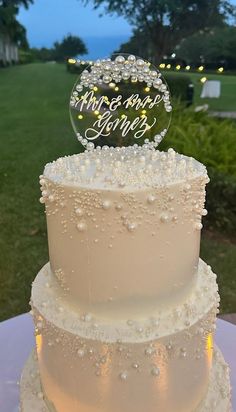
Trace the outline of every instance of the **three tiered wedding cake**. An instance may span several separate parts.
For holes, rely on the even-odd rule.
[[[202,226],[201,219],[207,212],[204,208],[205,188],[208,178],[205,167],[194,159],[176,153],[173,149],[163,152],[150,148],[147,142],[142,146],[91,148],[84,153],[62,158],[46,165],[44,173],[40,178],[42,193],[41,201],[46,208],[50,262],[43,267],[33,282],[31,304],[34,319],[37,351],[28,360],[21,379],[21,412],[230,412],[230,388],[228,367],[213,342],[219,299],[216,277],[209,266],[199,258],[200,235]]]

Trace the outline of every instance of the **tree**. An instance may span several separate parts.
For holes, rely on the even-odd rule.
[[[31,3],[32,5],[33,1],[34,0],[0,0],[0,7],[7,7],[12,5],[18,7],[22,5],[26,8],[28,8]]]
[[[31,48],[30,50],[34,59],[35,60],[44,62],[51,61],[55,60],[55,51],[53,48],[49,48],[43,47],[41,48]]]
[[[79,37],[68,34],[70,35],[65,36],[61,43],[59,42],[55,42],[54,44],[55,56],[55,60],[62,61],[63,61],[69,57],[76,57],[76,56],[85,54],[88,52],[86,46],[82,40]]]
[[[227,0],[114,0],[81,0],[86,3],[93,1],[95,9],[104,4],[106,12],[124,16],[131,24],[134,28],[146,36],[146,44],[148,44],[151,50],[154,63],[158,63],[162,59],[163,55],[171,53],[176,45],[184,38],[200,30],[204,30],[207,28],[224,25],[227,20],[232,16],[236,17],[236,8]]]
[[[129,53],[133,54],[137,56],[142,56],[142,58],[144,58],[148,60],[151,59],[152,55],[152,49],[148,41],[147,42],[147,37],[143,31],[141,30],[135,29],[132,36],[131,37],[128,42],[121,44],[121,45],[118,51],[115,52],[120,53]]]
[[[0,33],[8,37],[12,41],[18,44],[23,48],[27,48],[28,44],[26,36],[26,31],[24,27],[17,21],[16,17],[19,11],[19,7],[22,5],[27,8],[34,0],[0,0]]]
[[[209,66],[225,65],[229,68],[236,68],[236,28],[233,26],[225,26],[227,27],[213,29],[207,32],[199,32],[183,40],[180,44],[177,51],[179,57],[184,59],[193,65],[202,62]]]

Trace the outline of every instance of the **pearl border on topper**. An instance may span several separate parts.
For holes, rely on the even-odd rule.
[[[117,55],[113,61],[111,58],[97,60],[88,66],[81,74],[74,85],[70,98],[70,117],[72,126],[76,134],[78,141],[88,150],[93,150],[95,147],[94,143],[89,141],[86,137],[81,135],[77,130],[71,113],[71,108],[75,107],[77,95],[85,88],[93,89],[96,85],[107,84],[113,81],[117,84],[123,80],[127,80],[131,79],[131,82],[145,82],[147,87],[153,87],[163,94],[163,99],[165,111],[169,113],[173,112],[170,100],[170,94],[168,86],[160,71],[156,68],[150,69],[151,63],[133,55],[123,54],[125,55]],[[171,122],[171,114],[167,127],[163,129],[160,133],[154,136],[153,142],[146,138],[142,147],[149,149],[156,149],[166,134]],[[103,146],[105,150],[108,146]]]

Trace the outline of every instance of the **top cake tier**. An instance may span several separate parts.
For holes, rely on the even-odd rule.
[[[46,165],[44,173],[40,178],[42,189],[41,202],[45,203],[46,209],[51,270],[64,290],[70,304],[78,305],[86,313],[90,312],[105,317],[145,316],[158,306],[175,305],[191,291],[195,283],[199,254],[201,223],[202,215],[207,214],[204,208],[205,192],[205,185],[208,181],[206,168],[195,160],[176,153],[171,149],[166,153],[138,147],[112,148],[105,148],[62,158]]]

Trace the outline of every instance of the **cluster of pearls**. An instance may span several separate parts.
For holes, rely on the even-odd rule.
[[[204,178],[205,184],[208,180],[206,169],[203,165],[192,159],[176,153],[173,149],[169,149],[168,152],[153,151],[146,148],[135,145],[130,147],[114,148],[103,146],[103,148],[97,147],[93,152],[87,152],[62,158],[46,165],[44,175],[40,180],[42,187],[42,202],[52,203],[51,195],[53,195],[47,187],[45,182],[45,177],[59,184],[85,185],[92,188],[97,185],[100,188],[110,188],[114,187],[122,189],[126,187],[134,188],[154,187],[152,188],[160,187],[166,184],[170,184],[200,177]],[[188,184],[184,186],[183,194],[188,201],[188,193],[192,186]],[[147,203],[152,204],[156,201],[154,192],[148,196]],[[111,207],[109,199],[105,199],[102,206],[105,211]],[[77,217],[82,217],[84,212],[79,206],[76,212]],[[203,209],[200,214],[205,215],[207,210]],[[195,208],[197,212],[197,204]]]
[[[153,88],[159,92],[162,96],[165,111],[169,114],[172,110],[170,99],[170,93],[165,82],[161,77],[161,73],[154,69],[150,68],[151,64],[130,54],[127,58],[119,54],[113,61],[109,58],[95,61],[90,67],[82,72],[78,82],[72,92],[70,100],[71,109],[75,107],[80,94],[85,89],[93,89],[98,85],[107,85],[114,81],[116,85],[121,82],[130,80],[132,83],[141,82],[145,83],[148,88]],[[147,137],[143,146],[147,147],[156,148],[166,134],[167,130],[166,128],[154,137],[154,141],[150,141]],[[94,150],[94,143],[90,141],[79,133],[77,133],[78,140],[85,146],[87,150]]]
[[[119,233],[123,233],[125,229],[132,235],[145,223],[147,228],[150,224],[150,236],[156,236],[160,228],[166,226],[176,227],[186,222],[191,223],[191,232],[201,230],[202,226],[201,219],[208,212],[203,208],[205,197],[205,185],[208,181],[206,168],[195,160],[178,154],[172,148],[165,152],[154,151],[140,147],[132,147],[95,149],[94,151],[61,158],[46,165],[44,175],[40,177],[42,196],[40,201],[45,203],[47,217],[60,213],[61,219],[62,233],[67,233],[71,240],[75,235],[70,234],[70,225],[73,224],[82,242],[87,231],[92,228],[96,229],[96,235],[92,241],[100,246],[100,232],[108,232],[109,228],[119,224]],[[117,235],[114,230],[113,238],[109,239],[107,246],[111,250],[114,244],[113,240]],[[179,185],[177,193],[171,189],[174,183]],[[108,189],[118,189],[116,197]],[[102,210],[102,215],[98,218],[97,209]],[[180,203],[183,207],[182,214],[179,210]],[[71,187],[68,193],[67,186]],[[141,189],[140,193],[135,189]],[[144,190],[145,196],[141,195]]]

